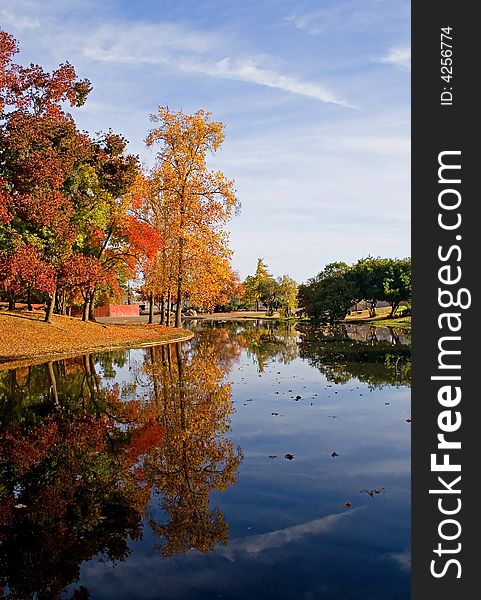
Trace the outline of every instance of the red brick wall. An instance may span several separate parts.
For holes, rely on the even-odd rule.
[[[96,307],[94,311],[95,317],[114,317],[118,318],[125,317],[134,317],[139,316],[139,307],[137,304],[129,305],[116,305],[110,304]],[[82,309],[79,307],[72,307],[72,316],[82,317]]]
[[[102,305],[104,306],[95,307],[94,312],[95,317],[106,317],[110,316],[109,311],[110,306],[108,305]]]
[[[109,314],[105,316],[116,317],[132,317],[139,316],[139,307],[137,304],[127,305],[113,305],[108,305]],[[97,314],[97,308],[95,313],[97,317]],[[101,309],[105,307],[97,307]],[[103,316],[105,315],[98,315],[99,316]]]

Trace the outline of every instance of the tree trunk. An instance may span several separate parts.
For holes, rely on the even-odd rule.
[[[163,325],[165,324],[165,300],[163,294],[161,298],[160,313],[160,324]]]
[[[391,311],[389,317],[392,318],[393,318],[399,307],[399,302],[391,302]]]
[[[177,299],[175,319],[175,327],[181,328],[181,316],[182,304],[183,296],[182,298],[183,286],[183,260],[184,256],[183,251],[184,245],[184,241],[181,236],[179,240],[178,259],[177,284]],[[182,212],[181,225],[183,221],[183,210]]]
[[[168,327],[170,326],[171,300],[171,292],[169,288],[167,295],[166,310],[166,326]]]
[[[153,323],[154,311],[154,296],[153,291],[151,291],[149,297],[149,324],[151,324]]]
[[[93,289],[90,293],[90,297],[88,307],[88,316],[89,320],[94,322],[96,321],[95,314],[95,302],[94,304],[95,298],[95,288],[93,288]]]
[[[175,319],[175,327],[181,327],[181,323],[182,317],[181,313],[182,305],[182,279],[180,276],[178,280],[177,291],[177,299]]]
[[[10,292],[8,296],[8,310],[15,310],[15,296]]]
[[[33,311],[33,308],[31,298],[31,290],[30,286],[27,290],[27,310],[29,311]]]
[[[58,310],[59,314],[64,315],[66,315],[67,310],[66,303],[66,295],[65,291],[62,291],[62,293],[58,295],[58,303],[57,301],[58,306]]]
[[[56,288],[51,295],[50,293],[47,304],[47,308],[45,318],[45,322],[50,323],[52,320],[53,313],[56,300]]]
[[[89,315],[88,311],[89,303],[90,292],[88,289],[85,293],[85,295],[82,312],[82,321],[88,321],[88,317]]]

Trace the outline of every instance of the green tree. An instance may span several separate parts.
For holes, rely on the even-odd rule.
[[[307,284],[299,286],[298,302],[311,319],[323,321],[333,321],[343,319],[349,309],[353,305],[356,294],[356,289],[351,279],[349,266],[342,262],[335,262],[327,265],[324,270],[314,278],[308,280]]]
[[[356,289],[356,301],[365,300],[368,308],[370,317],[376,316],[376,311],[377,301],[385,299],[384,282],[388,265],[388,259],[369,257],[361,259],[350,269],[350,278],[352,283]]]
[[[397,311],[401,302],[410,300],[411,296],[411,263],[409,259],[386,259],[386,271],[383,285],[384,289],[384,299],[390,303],[391,308],[390,317],[393,317]]]
[[[283,275],[278,280],[278,295],[280,308],[284,315],[284,316],[289,317],[293,315],[297,307],[297,295],[298,287],[295,281],[287,275]]]

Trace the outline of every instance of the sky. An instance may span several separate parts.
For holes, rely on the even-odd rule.
[[[155,163],[155,150],[145,148],[144,140],[151,125],[148,117],[160,105],[192,114],[201,107],[212,113],[212,119],[225,122],[225,143],[208,161],[209,166],[234,179],[242,210],[229,224],[233,263],[242,278],[255,272],[257,258],[263,258],[273,276],[288,274],[300,283],[317,274],[331,261],[354,262],[365,256],[405,257],[410,255],[410,3],[406,0],[192,0],[80,0],[0,0],[0,27],[17,38],[21,51],[15,62],[40,64],[49,71],[65,60],[73,64],[80,78],[89,78],[94,88],[84,106],[71,111],[80,129],[93,133],[112,129],[129,139],[128,151],[139,155],[147,169]]]

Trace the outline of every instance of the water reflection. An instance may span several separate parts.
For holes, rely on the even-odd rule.
[[[242,453],[227,437],[232,409],[229,384],[225,383],[224,377],[241,346],[228,343],[228,333],[200,337],[184,351],[180,345],[153,348],[143,351],[143,363],[131,369],[131,377],[121,384],[109,382],[127,363],[127,353],[115,352],[96,358],[92,355],[2,372],[0,376],[1,412],[0,447],[0,578],[15,598],[57,597],[69,583],[78,579],[80,563],[96,555],[111,561],[124,560],[130,552],[128,541],[141,539],[143,518],[153,494],[159,499],[162,517],[150,506],[150,525],[159,537],[159,548],[163,556],[192,549],[206,552],[227,541],[228,528],[219,509],[209,509],[209,495],[233,484]],[[225,349],[221,356],[219,344]]]
[[[262,321],[189,324],[197,335],[187,343],[86,356],[0,372],[0,585],[11,598],[59,598],[73,581],[83,583],[68,588],[75,598],[89,597],[89,581],[80,575],[82,564],[124,561],[139,544],[150,545],[146,555],[167,558],[193,550],[234,563],[302,540],[311,553],[303,557],[304,565],[311,564],[318,549],[311,536],[331,533],[332,526],[354,521],[358,509],[339,514],[338,489],[361,474],[363,482],[349,484],[358,495],[362,486],[385,485],[385,479],[369,481],[368,469],[386,469],[394,479],[392,485],[401,485],[396,461],[384,468],[371,453],[375,443],[388,457],[384,435],[389,435],[393,462],[404,452],[397,423],[380,416],[365,426],[357,391],[351,405],[347,396],[343,405],[351,420],[312,421],[317,415],[332,415],[330,391],[319,388],[319,371],[329,382],[342,384],[355,377],[373,390],[388,386],[408,386],[410,377],[410,341],[400,331],[356,326],[313,329],[307,325]],[[243,456],[232,431],[233,395],[241,408],[258,412],[237,414],[237,435],[255,462],[250,472],[242,485],[234,487]],[[237,527],[229,544],[229,530],[235,515],[254,523],[256,510],[260,516],[256,534]],[[318,447],[322,430],[325,456],[335,446],[344,458],[322,463]],[[218,492],[229,490],[239,498],[227,517]],[[299,503],[299,519],[278,519],[282,507]],[[330,471],[336,465],[347,464],[341,478]],[[299,468],[294,494],[289,474]],[[293,451],[294,462],[281,461],[285,451]],[[309,398],[309,402],[292,402],[293,394]],[[291,592],[298,587],[297,576],[288,581]],[[320,497],[326,509],[320,515],[316,506]],[[348,454],[361,462],[348,466]],[[271,506],[264,498],[283,498]],[[368,433],[371,439],[362,446],[360,438]],[[239,589],[239,597],[248,597],[247,590]],[[348,492],[343,488],[339,496],[345,501]],[[301,382],[310,370],[317,374]],[[212,597],[197,590],[198,598]],[[354,428],[363,423],[362,436]],[[316,582],[309,570],[310,586]],[[234,391],[230,378],[237,378]],[[290,471],[280,471],[284,462]],[[320,468],[318,479],[311,477]],[[362,463],[358,448],[363,448]]]
[[[354,377],[372,387],[380,387],[386,385],[409,386],[411,381],[411,352],[408,338],[401,332],[392,328],[381,328],[366,326],[327,326],[315,330],[302,324],[299,328],[300,339],[299,346],[299,356],[318,369],[332,383],[345,383]]]
[[[315,328],[306,323],[278,322],[271,320],[253,320],[243,322],[227,321],[208,324],[201,321],[193,321],[190,328],[197,332],[212,331],[222,331],[235,333],[245,346],[249,357],[255,362],[259,373],[263,373],[268,363],[274,361],[286,365],[298,358],[303,359],[316,368],[332,383],[344,383],[355,377],[373,387],[388,385],[410,386],[411,377],[411,360],[410,337],[406,332],[392,327],[377,327],[366,325],[328,325]]]

